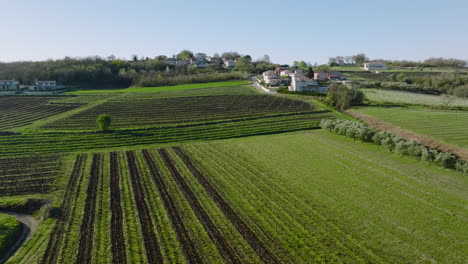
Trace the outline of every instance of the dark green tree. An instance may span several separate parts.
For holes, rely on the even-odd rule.
[[[104,131],[104,132],[109,130],[111,123],[111,118],[109,114],[100,114],[97,119],[97,123],[100,130]]]
[[[306,74],[306,78],[307,77],[311,79],[315,78],[314,77],[314,72],[312,68],[313,67],[308,67]]]

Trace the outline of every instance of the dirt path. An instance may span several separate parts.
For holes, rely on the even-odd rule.
[[[271,94],[276,94],[276,91],[272,91],[261,86],[258,81],[256,77],[254,76],[255,77],[251,77],[252,85],[255,88],[262,93]]]
[[[21,245],[27,242],[37,230],[39,225],[39,221],[35,219],[30,215],[13,212],[8,212],[0,211],[0,213],[7,214],[13,216],[24,225],[20,238],[16,242],[7,253],[6,255],[1,257],[0,259],[0,263],[5,263],[9,258],[15,254],[17,250],[21,247]]]
[[[373,117],[352,109],[350,109],[345,111],[345,113],[366,123],[371,127],[374,128],[387,131],[400,136],[407,139],[417,141],[428,147],[440,150],[441,151],[453,153],[461,159],[468,161],[468,150],[445,143],[436,140],[428,136],[412,132],[390,124],[384,122],[377,118]]]

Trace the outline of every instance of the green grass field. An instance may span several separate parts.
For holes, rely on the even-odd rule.
[[[278,241],[279,247],[287,249],[288,255],[294,257],[293,263],[327,262],[334,263],[381,263],[422,263],[427,261],[442,263],[464,263],[467,257],[467,245],[461,241],[468,235],[465,223],[467,215],[466,202],[467,178],[461,174],[429,166],[419,161],[390,154],[374,145],[354,142],[353,140],[319,131],[257,137],[205,144],[188,145],[183,147],[199,162],[215,184],[233,205],[260,230],[269,233],[272,241]]]
[[[15,217],[8,215],[0,213],[0,259],[2,258],[3,254],[5,254],[16,241],[16,240],[21,232],[21,224]]]
[[[465,148],[468,148],[468,111],[446,111],[421,108],[387,107],[362,107],[357,109],[364,113],[382,120],[393,125],[418,133],[426,135],[443,142]]]
[[[442,96],[415,93],[400,91],[377,89],[361,89],[365,94],[366,98],[372,101],[380,103],[405,104],[427,105],[430,106],[444,106],[444,97]],[[465,99],[456,97],[448,106],[455,106],[468,107],[468,99]]]
[[[85,94],[108,93],[151,93],[156,92],[175,91],[188,90],[205,88],[222,87],[234,86],[243,85],[250,83],[249,81],[227,81],[225,82],[199,83],[192,84],[178,85],[172,86],[150,87],[132,87],[124,89],[110,90],[81,90],[69,92],[65,94]]]

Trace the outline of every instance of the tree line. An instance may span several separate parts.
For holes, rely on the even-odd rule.
[[[236,52],[224,52],[219,58],[231,58],[237,61],[236,67],[232,70],[226,69],[220,64],[205,68],[200,68],[185,65],[181,66],[169,65],[166,60],[167,56],[161,55],[154,58],[132,56],[131,60],[118,59],[114,55],[104,58],[97,56],[81,58],[66,57],[62,59],[41,61],[29,61],[0,63],[0,79],[11,79],[18,80],[22,84],[29,85],[34,84],[35,80],[55,80],[61,85],[89,85],[98,86],[102,85],[127,87],[132,86],[145,86],[166,85],[197,82],[222,81],[236,79],[244,79],[250,73],[257,73],[276,68],[267,55],[255,61],[248,55],[241,55]],[[183,50],[174,57],[186,60],[192,57],[193,53],[187,50]]]

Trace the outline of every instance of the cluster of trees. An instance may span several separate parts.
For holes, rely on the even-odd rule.
[[[385,61],[388,65],[396,67],[418,67],[422,68],[427,67],[449,67],[460,68],[465,66],[467,62],[463,60],[451,58],[430,58],[421,62],[404,60],[386,61]]]
[[[365,96],[363,92],[359,90],[355,89],[350,89],[342,85],[337,84],[333,82],[329,87],[327,96],[325,100],[326,103],[340,111],[343,111],[353,105],[360,105],[365,101]]]
[[[141,86],[158,84],[163,85],[183,83],[194,81],[198,82],[209,81],[222,81],[232,79],[243,78],[247,75],[240,73],[257,73],[276,68],[277,65],[271,63],[270,59],[267,55],[253,62],[249,55],[243,56],[236,52],[225,52],[219,57],[224,58],[231,58],[237,60],[237,65],[233,70],[235,74],[219,65],[201,69],[189,66],[180,66],[168,65],[166,61],[167,56],[161,55],[152,59],[147,57],[140,58],[134,54],[131,60],[118,59],[114,56],[103,58],[98,56],[82,58],[74,58],[66,57],[62,59],[33,62],[20,62],[0,63],[0,79],[14,79],[23,84],[33,84],[36,79],[45,80],[55,80],[62,85],[89,85],[98,86],[102,85],[127,87],[131,85]],[[188,50],[183,50],[175,57],[186,60],[192,57],[193,53]]]
[[[331,66],[339,66],[339,62],[342,61],[344,64],[349,65],[356,65],[360,66],[364,63],[370,60],[369,59],[364,53],[360,53],[352,56],[342,56],[330,57],[329,60],[328,65]]]
[[[466,173],[468,173],[468,162],[459,159],[451,153],[439,151],[435,149],[428,148],[415,141],[407,140],[396,135],[385,131],[380,131],[370,128],[364,124],[353,121],[341,119],[324,119],[320,122],[320,126],[325,130],[365,142],[371,142],[384,147],[389,151],[404,156],[412,156],[420,159],[446,168],[453,169]]]

